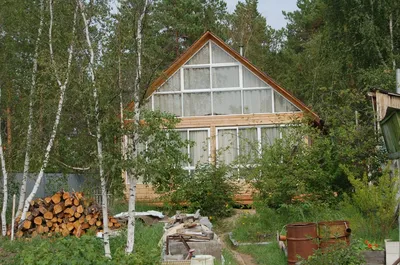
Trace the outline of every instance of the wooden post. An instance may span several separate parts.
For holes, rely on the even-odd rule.
[[[16,200],[16,196],[14,193],[13,197],[12,212],[12,216],[11,231],[11,241],[14,240],[14,234],[15,218],[15,208]]]

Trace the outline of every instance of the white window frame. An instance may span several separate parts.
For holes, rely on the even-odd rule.
[[[199,50],[203,48],[207,45],[209,45],[209,64],[202,64],[186,65],[197,53],[194,54],[185,62],[186,63],[170,76],[172,76],[179,71],[180,79],[180,89],[176,91],[166,91],[162,92],[156,91],[152,96],[152,110],[155,110],[154,101],[154,94],[181,94],[181,112],[179,117],[205,117],[203,116],[184,116],[184,93],[210,93],[211,109],[211,116],[221,116],[244,115],[250,115],[245,113],[244,104],[244,91],[251,90],[271,90],[272,112],[258,113],[250,113],[253,114],[284,113],[294,113],[301,112],[301,110],[280,93],[278,92],[268,84],[263,81],[266,86],[258,87],[244,87],[243,74],[243,67],[251,73],[255,75],[252,71],[239,62],[220,47],[226,54],[235,60],[235,62],[223,63],[213,63],[212,56],[212,41],[210,40],[203,45]],[[214,92],[230,92],[232,91],[240,91],[241,97],[241,113],[237,114],[228,114],[218,115],[214,114]],[[212,69],[222,67],[233,67],[238,65],[239,87],[213,88]],[[201,89],[185,89],[184,74],[184,69],[188,69],[191,68],[209,68],[210,80],[209,88]],[[296,107],[297,111],[291,112],[277,112],[275,108],[275,94],[276,92]],[[168,78],[160,87],[169,80]],[[219,47],[215,42],[214,44]]]
[[[181,132],[186,132],[186,134],[187,140],[192,141],[189,136],[191,131],[207,131],[207,139],[206,139],[208,143],[208,162],[211,163],[211,143],[210,128],[187,128],[183,129],[176,129],[176,131]],[[194,161],[194,166],[191,166],[189,162],[187,165],[188,166],[183,166],[183,168],[191,173],[191,171],[195,170],[196,164],[198,162]],[[187,148],[187,154],[189,157],[190,159],[190,146],[188,143]]]

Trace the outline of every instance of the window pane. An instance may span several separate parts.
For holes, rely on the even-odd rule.
[[[208,68],[187,68],[185,69],[184,70],[184,88],[185,90],[204,89],[209,89],[210,87],[210,69]]]
[[[264,82],[259,78],[248,70],[248,69],[244,67],[242,68],[243,72],[243,86],[244,88],[257,87],[270,87],[269,85]]]
[[[213,43],[212,44],[212,63],[225,63],[236,62],[236,60],[223,50],[219,47]]]
[[[186,141],[187,139],[187,132],[186,130],[184,131],[178,131],[179,134],[182,140],[182,141]],[[183,147],[182,149],[181,147],[181,152],[184,154],[188,155],[188,147]],[[183,163],[182,161],[182,165],[183,167],[187,167],[189,166],[188,163]]]
[[[241,108],[241,95],[240,91],[226,91],[222,92],[214,92],[213,95],[213,107],[214,115],[240,114],[242,113]]]
[[[158,90],[160,92],[178,91],[180,91],[180,71],[178,71],[168,79]]]
[[[245,128],[243,129],[239,129],[239,154],[242,155],[248,156],[249,155],[255,155],[258,153],[258,149],[259,143],[258,145],[257,129],[255,128]]]
[[[274,98],[275,108],[275,112],[296,112],[300,110],[290,102],[288,100],[278,93],[274,91]]]
[[[181,94],[155,94],[154,97],[154,108],[155,110],[159,110],[164,112],[168,112],[176,115],[177,116],[182,116],[181,109]]]
[[[199,116],[210,115],[211,113],[211,98],[210,93],[187,93],[182,95],[184,95],[184,116]]]
[[[236,159],[237,155],[237,130],[235,129],[224,129],[222,130],[218,130],[218,150],[219,160],[226,163],[227,164],[229,164]]]
[[[244,112],[245,114],[256,113],[272,113],[272,93],[271,89],[267,89],[263,90],[245,90],[243,91],[244,101]]]
[[[262,145],[273,145],[275,141],[275,140],[280,138],[280,128],[278,127],[269,127],[265,128],[261,128],[261,139]]]
[[[210,62],[209,45],[207,42],[204,47],[191,58],[187,63],[187,65],[202,64],[209,64]]]
[[[189,131],[189,140],[195,142],[194,146],[190,147],[191,166],[195,166],[198,163],[204,163],[208,162],[209,150],[208,132],[206,131]]]
[[[212,86],[214,88],[223,88],[240,87],[239,80],[239,68],[238,66],[234,66],[232,67],[218,67],[212,68],[213,83]]]

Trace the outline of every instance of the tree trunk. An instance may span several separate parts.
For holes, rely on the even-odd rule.
[[[64,83],[62,83],[55,63],[53,50],[52,43],[52,37],[53,15],[53,4],[52,0],[49,0],[50,21],[49,34],[49,47],[50,53],[51,63],[54,69],[55,76],[58,84],[60,88],[60,93],[58,105],[55,120],[53,126],[51,135],[48,144],[46,148],[45,154],[42,165],[34,186],[29,196],[25,201],[23,209],[22,216],[20,221],[21,223],[25,220],[29,207],[31,201],[34,197],[38,189],[42,179],[45,170],[47,166],[56,135],[61,116],[65,96],[65,92],[68,84],[69,79],[69,75],[72,62],[72,57],[74,45],[74,41],[72,40],[68,50],[68,60],[67,64],[66,75]],[[75,10],[73,22],[72,39],[75,34],[76,28],[76,21],[77,17],[78,5],[77,5]]]
[[[140,113],[141,103],[140,101],[141,97],[140,93],[141,91],[140,86],[142,66],[141,62],[142,50],[142,40],[143,20],[147,10],[149,4],[149,0],[145,0],[143,10],[139,18],[137,23],[136,48],[136,56],[137,60],[136,65],[136,74],[133,91],[134,109],[134,130],[132,142],[133,146],[133,150],[128,155],[136,156],[136,147],[137,141],[139,137],[138,133],[140,122]],[[136,185],[138,177],[135,168],[127,171],[131,173],[128,178],[130,182],[129,195],[129,209],[127,243],[125,251],[127,254],[131,254],[134,250],[135,224],[135,211],[136,189]],[[134,156],[131,161],[135,160]]]
[[[106,182],[104,174],[103,161],[102,137],[101,132],[101,128],[99,102],[98,93],[95,76],[94,69],[94,53],[90,38],[89,31],[88,21],[87,21],[82,2],[79,0],[79,4],[85,28],[86,40],[89,49],[90,55],[89,70],[89,74],[91,78],[93,89],[93,96],[95,103],[95,110],[96,130],[97,150],[97,154],[99,170],[101,184],[102,198],[103,225],[103,235],[105,256],[108,258],[111,258],[110,244],[109,239],[108,212],[108,203]]]
[[[35,50],[33,60],[33,65],[31,81],[30,97],[29,106],[29,117],[27,133],[27,137],[25,157],[24,165],[22,182],[20,188],[20,192],[18,208],[16,216],[19,216],[22,212],[26,194],[26,187],[30,164],[30,154],[32,138],[33,109],[33,105],[34,99],[33,100],[34,93],[36,86],[36,80],[38,64],[38,54],[39,44],[41,36],[43,26],[44,14],[44,0],[40,0],[40,20],[37,37],[35,45]]]
[[[392,13],[390,13],[389,20],[390,39],[391,47],[392,66],[394,71],[396,70],[396,62],[394,56],[394,45],[393,28],[393,17]]]
[[[6,168],[5,163],[3,148],[1,130],[1,119],[0,122],[0,154],[1,166],[3,177],[3,203],[1,215],[2,229],[2,235],[5,236],[7,231],[6,220],[7,203],[8,195],[8,177]],[[1,99],[1,86],[0,88],[0,101]]]

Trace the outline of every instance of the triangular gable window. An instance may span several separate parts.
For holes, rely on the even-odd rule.
[[[198,51],[186,64],[189,65],[205,64],[209,64],[210,62],[209,48],[209,44],[208,43],[204,45],[203,48]]]
[[[275,112],[295,112],[300,111],[298,108],[281,95],[275,91],[274,92],[274,96]]]
[[[165,92],[180,91],[180,75],[178,70],[177,72],[170,77],[158,90],[160,92]]]
[[[213,43],[211,44],[212,48],[212,62],[215,63],[232,63],[237,62],[236,60],[223,50],[215,44]]]
[[[271,87],[263,81],[247,69],[248,68],[243,67],[243,87],[246,88],[265,87]]]

